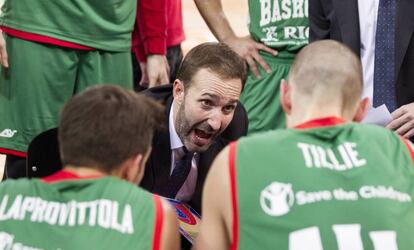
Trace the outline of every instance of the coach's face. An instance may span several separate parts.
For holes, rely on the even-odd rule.
[[[242,88],[242,84],[241,79],[223,79],[218,75],[207,69],[200,69],[193,77],[186,90],[182,82],[178,79],[174,83],[174,124],[177,133],[183,143],[189,151],[200,152],[207,150],[217,136],[221,134],[229,124],[233,117],[234,113]]]

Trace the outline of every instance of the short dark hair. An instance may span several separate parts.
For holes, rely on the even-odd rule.
[[[58,135],[62,161],[64,165],[94,167],[109,173],[130,157],[137,154],[144,154],[149,150],[154,132],[163,122],[163,106],[148,98],[117,86],[107,85],[100,85],[89,88],[83,92],[73,97],[64,107],[61,113]]]
[[[208,69],[223,79],[227,80],[230,79],[240,79],[243,86],[247,76],[247,66],[243,59],[227,45],[223,43],[211,42],[203,43],[191,49],[185,57],[181,64],[177,73],[177,79],[181,80],[185,87],[189,86],[194,75],[201,69]]]

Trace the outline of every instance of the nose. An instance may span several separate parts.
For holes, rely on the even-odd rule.
[[[221,114],[215,112],[209,117],[208,122],[208,123],[213,130],[216,131],[220,130],[222,123],[222,121]]]

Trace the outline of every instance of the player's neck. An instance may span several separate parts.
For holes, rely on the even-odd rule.
[[[64,167],[64,170],[72,173],[77,175],[78,176],[82,177],[91,176],[98,176],[96,177],[103,176],[101,177],[109,175],[108,174],[95,168],[80,166],[74,166],[68,165]]]
[[[288,128],[292,128],[309,121],[322,118],[330,117],[334,117],[341,118],[346,121],[348,122],[352,121],[352,117],[346,112],[340,108],[337,108],[334,106],[330,107],[324,107],[314,108],[310,107],[305,109],[300,109],[303,111],[301,112],[292,112],[292,114],[288,117],[287,118],[287,126]]]

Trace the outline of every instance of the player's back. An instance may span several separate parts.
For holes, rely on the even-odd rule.
[[[235,163],[235,181],[237,204],[238,228],[237,232],[239,240],[237,244],[240,249],[326,249],[414,249],[414,238],[411,234],[414,229],[414,206],[412,201],[414,193],[414,172],[412,158],[408,145],[392,132],[376,126],[355,124],[347,124],[311,128],[315,125],[337,124],[336,120],[332,118],[304,124],[302,129],[284,130],[265,133],[241,140],[231,146],[230,152],[236,151],[235,159],[229,161]]]
[[[113,177],[81,179],[64,178],[50,183],[40,180],[19,180],[15,181],[9,180],[0,185],[0,249],[14,249],[13,247],[24,246],[35,249],[151,249],[155,234],[155,216],[162,212],[159,199],[129,183]]]

